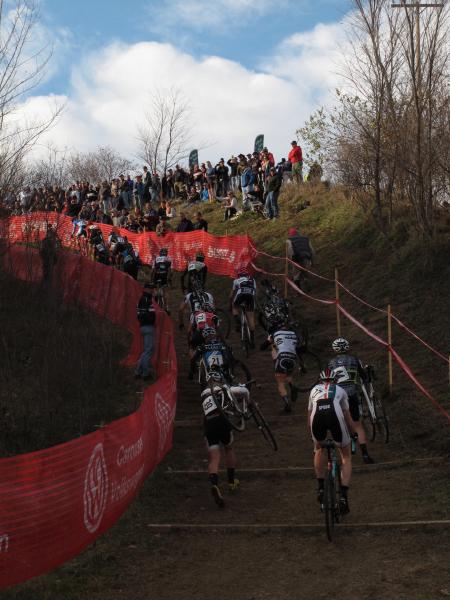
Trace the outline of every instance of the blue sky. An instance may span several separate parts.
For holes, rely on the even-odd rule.
[[[41,143],[71,150],[90,150],[99,145],[112,145],[130,157],[139,156],[138,133],[148,111],[152,93],[177,88],[190,104],[191,147],[207,148],[200,158],[204,160],[251,150],[254,138],[260,133],[266,133],[266,143],[279,159],[287,153],[297,130],[315,109],[329,102],[338,81],[336,74],[336,60],[342,52],[342,43],[345,38],[345,18],[349,5],[347,0],[147,0],[40,0],[41,16],[39,39],[51,40],[55,47],[50,72],[24,105],[25,115],[47,115],[49,102],[57,101],[66,106],[62,118]]]
[[[237,2],[220,8],[219,22],[211,26],[207,17],[196,19],[194,24],[185,19],[177,20],[177,0],[141,0],[76,0],[41,0],[41,13],[43,22],[49,30],[64,29],[68,37],[63,60],[58,60],[58,67],[51,79],[46,81],[40,91],[46,93],[67,93],[71,68],[84,54],[94,52],[117,40],[130,44],[145,41],[168,42],[198,57],[206,55],[217,55],[238,62],[248,68],[254,69],[267,59],[282,40],[296,33],[311,30],[318,23],[332,23],[341,20],[348,5],[346,0],[272,0],[260,13],[250,6],[244,10],[235,11],[233,7]],[[217,12],[213,8],[218,2],[203,2],[210,5],[206,12]],[[187,0],[183,4],[190,4]]]

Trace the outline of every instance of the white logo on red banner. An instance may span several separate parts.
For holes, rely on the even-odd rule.
[[[84,494],[83,500],[84,502],[84,523],[86,528],[90,533],[94,533],[100,525],[106,508],[108,489],[108,478],[105,457],[104,458],[103,444],[99,443],[95,447],[91,455],[85,477]]]
[[[156,409],[156,415],[158,424],[159,432],[158,461],[162,456],[170,429],[174,416],[174,411],[164,399],[160,393],[157,393],[155,397]]]

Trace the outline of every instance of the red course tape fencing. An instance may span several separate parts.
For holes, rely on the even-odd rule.
[[[438,402],[413,373],[410,367],[390,344],[378,336],[347,311],[341,304],[339,298],[327,299],[318,298],[310,295],[295,284],[288,276],[288,269],[283,273],[273,273],[257,267],[252,261],[251,266],[259,273],[271,276],[284,277],[287,284],[295,291],[307,299],[327,305],[332,305],[336,306],[339,313],[343,315],[368,336],[381,345],[385,347],[409,379],[413,382],[416,387],[440,412],[450,422],[450,413]],[[250,242],[252,250],[256,257],[261,255],[274,260],[283,261],[287,264],[292,264],[295,268],[300,269],[319,279],[337,284],[341,288],[348,293],[355,299],[370,308],[381,313],[388,314],[385,310],[376,307],[363,300],[337,280],[325,277],[306,268],[299,265],[287,257],[277,257],[258,250]],[[411,330],[398,318],[392,315],[392,319],[423,345],[448,364],[449,360],[443,354],[432,347]]]
[[[184,270],[188,260],[192,259],[197,251],[201,250],[205,255],[205,261],[210,271],[218,275],[234,276],[237,270],[249,264],[253,257],[248,236],[229,236],[217,237],[202,230],[186,233],[169,233],[162,237],[153,232],[137,234],[124,229],[120,229],[107,225],[97,224],[106,239],[114,228],[121,236],[126,236],[138,252],[143,263],[150,264],[158,254],[160,248],[167,247],[175,270]],[[28,215],[0,220],[0,238],[9,239],[10,244],[37,242],[45,237],[48,224],[52,225],[56,230],[63,247],[80,250],[79,241],[72,236],[72,221],[69,217],[56,213],[35,212]]]
[[[115,421],[95,432],[66,443],[40,451],[0,460],[0,587],[4,588],[48,571],[75,556],[115,523],[131,502],[146,478],[154,469],[171,447],[176,401],[177,364],[173,340],[173,326],[166,314],[158,309],[156,330],[157,336],[154,362],[158,375],[158,381],[146,389],[140,409],[127,417]],[[136,317],[135,307],[142,292],[142,286],[123,273],[74,254],[62,253],[55,268],[55,281],[67,302],[76,301],[133,333],[133,339],[126,363],[136,363],[141,351],[141,337]],[[2,268],[25,280],[40,281],[40,262],[38,254],[20,246],[12,246],[1,260]]]

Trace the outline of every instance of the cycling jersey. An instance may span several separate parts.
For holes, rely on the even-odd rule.
[[[328,362],[328,367],[338,373],[337,383],[342,387],[347,388],[359,389],[361,384],[361,380],[365,380],[366,375],[361,361],[356,357],[346,354],[342,354],[335,357]]]
[[[189,307],[191,314],[197,312],[202,311],[203,307],[207,304],[214,310],[214,299],[212,295],[208,292],[204,292],[200,295],[191,292],[185,296],[185,304]]]
[[[349,410],[348,397],[346,391],[341,387],[333,383],[324,382],[316,385],[311,391],[309,399],[308,411],[311,413],[311,433],[315,442],[325,442],[329,432],[337,445],[344,447],[350,443],[350,436],[346,425],[343,410]]]
[[[228,346],[219,340],[214,340],[214,341],[204,344],[200,350],[207,369],[208,370],[216,368],[223,368],[228,369],[230,361]]]
[[[283,354],[290,354],[296,356],[297,352],[298,340],[296,333],[294,331],[286,330],[282,329],[277,331],[271,336],[270,341],[274,344],[276,351],[276,356]]]
[[[167,283],[168,274],[171,268],[172,263],[171,259],[165,256],[159,256],[154,259],[153,265],[155,281],[159,280],[165,284]]]
[[[217,323],[217,318],[215,314],[211,312],[198,311],[198,312],[193,313],[193,317],[192,324],[197,330],[202,331],[206,329],[210,329],[215,330]]]
[[[203,288],[205,284],[207,275],[207,269],[206,265],[202,262],[198,261],[191,261],[186,268],[181,278],[181,284],[183,289],[185,289],[185,281],[186,275],[188,278],[188,287],[189,291],[193,291],[193,285],[194,279]]]
[[[253,312],[255,307],[256,285],[255,280],[251,277],[244,276],[236,279],[233,282],[233,303],[237,305],[244,304],[249,311]]]

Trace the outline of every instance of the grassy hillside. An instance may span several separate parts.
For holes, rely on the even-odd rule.
[[[333,279],[335,266],[339,271],[339,279],[356,294],[375,306],[385,308],[390,303],[395,314],[420,336],[447,356],[450,350],[450,264],[448,258],[448,243],[449,235],[448,214],[443,212],[439,217],[438,233],[434,242],[426,245],[400,215],[389,236],[383,236],[374,225],[370,212],[364,210],[345,195],[342,189],[304,185],[299,191],[291,188],[279,196],[280,218],[268,221],[252,213],[246,213],[234,220],[223,222],[223,208],[217,204],[200,206],[213,234],[250,234],[257,248],[278,256],[284,256],[288,228],[293,226],[310,237],[317,254],[314,270]],[[391,401],[393,414],[408,411],[408,419],[404,419],[404,431],[436,442],[445,427],[445,420],[420,393],[416,392],[402,372],[395,366],[394,379],[395,396]],[[446,408],[450,410],[448,365],[433,354],[394,324],[393,329],[393,345],[435,396]],[[341,316],[343,332],[363,360],[375,362],[384,386],[387,378],[386,351]],[[310,327],[317,330],[318,336],[331,341],[336,334],[334,308],[295,297],[290,298],[302,307],[310,322]],[[366,326],[386,340],[387,334],[387,317],[361,305],[345,292],[341,292],[341,304]],[[311,278],[311,295],[321,298],[334,298],[334,284]],[[257,264],[272,272],[284,273],[284,261],[259,258]],[[330,353],[329,344],[319,349],[326,357]],[[191,209],[193,216],[197,210]]]

